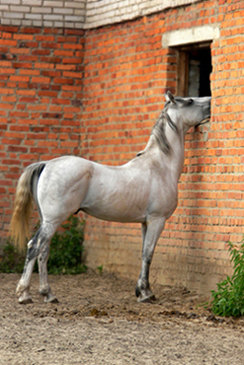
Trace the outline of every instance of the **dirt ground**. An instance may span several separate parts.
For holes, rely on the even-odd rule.
[[[151,365],[163,364],[167,365],[182,364],[238,365],[244,364],[244,319],[224,319],[213,316],[210,311],[199,305],[206,300],[186,289],[155,285],[153,289],[157,299],[154,303],[137,303],[134,293],[135,282],[119,278],[109,274],[99,274],[90,270],[85,274],[74,276],[50,276],[50,284],[60,303],[45,304],[38,293],[38,275],[34,275],[32,281],[33,304],[19,305],[15,296],[15,287],[20,275],[14,274],[0,274],[0,365],[62,365],[88,364],[95,365],[122,365],[126,364]]]

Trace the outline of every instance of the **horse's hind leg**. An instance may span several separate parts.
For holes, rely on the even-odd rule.
[[[16,290],[16,293],[19,299],[18,300],[20,304],[24,304],[31,303],[32,299],[30,293],[29,294],[30,281],[36,259],[34,256],[31,260],[29,257],[28,252],[27,250],[27,253],[24,267],[23,272],[21,278],[18,283]],[[32,242],[35,238],[35,237],[29,241],[28,246],[28,250],[30,245],[31,247],[32,243]]]
[[[39,276],[40,280],[40,287],[39,291],[42,296],[43,294],[44,300],[44,302],[49,303],[47,302],[51,302],[53,303],[58,302],[57,298],[56,297],[52,292],[49,284],[48,283],[48,277],[47,264],[49,255],[50,245],[50,241],[45,244],[38,257]]]
[[[24,304],[32,302],[31,297],[29,293],[30,283],[31,277],[36,259],[48,243],[56,229],[54,225],[47,223],[42,223],[41,227],[35,235],[29,242],[27,246],[27,251],[25,263],[23,272],[20,280],[17,286],[16,293],[19,298],[19,303]]]

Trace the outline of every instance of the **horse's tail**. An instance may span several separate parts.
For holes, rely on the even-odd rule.
[[[35,184],[37,184],[38,179],[45,165],[46,164],[42,162],[38,162],[30,165],[25,170],[20,177],[18,181],[14,203],[14,207],[12,216],[10,224],[10,235],[16,247],[18,247],[21,251],[24,248],[26,240],[29,236],[29,219],[32,211],[33,203],[33,189]]]

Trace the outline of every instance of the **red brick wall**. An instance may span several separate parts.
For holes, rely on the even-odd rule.
[[[176,59],[173,51],[162,48],[161,39],[163,32],[211,24],[220,28],[220,39],[213,42],[211,47],[213,70],[211,78],[212,100],[212,123],[201,127],[197,131],[191,130],[186,137],[185,167],[179,183],[179,206],[168,222],[157,246],[152,266],[151,277],[152,282],[181,284],[193,287],[200,291],[207,291],[230,270],[226,246],[227,241],[240,242],[243,235],[243,135],[243,90],[244,85],[243,68],[243,5],[240,1],[232,2],[205,1],[194,5],[171,10],[134,21],[87,32],[84,62],[85,73],[84,84],[84,107],[83,118],[88,127],[88,157],[104,163],[118,164],[132,158],[145,144],[151,129],[164,103],[163,93],[169,88],[174,92],[176,88]],[[105,268],[136,279],[140,269],[141,243],[140,225],[125,225],[98,221],[90,218],[87,223],[87,251],[89,264],[95,267],[102,264]]]
[[[0,222],[1,238],[6,237],[11,211],[12,195],[15,191],[16,181],[25,166],[35,161],[48,159],[65,154],[79,154],[84,143],[81,119],[83,62],[84,42],[84,31],[68,30],[14,27],[0,26],[0,122],[1,136],[0,151],[1,167],[0,190]]]
[[[244,89],[243,60],[243,1],[205,1],[188,6],[169,10],[133,21],[82,32],[77,31],[30,28],[1,28],[0,51],[0,85],[1,103],[0,112],[2,136],[0,148],[2,174],[0,188],[1,196],[2,236],[6,235],[11,209],[11,203],[17,177],[25,164],[34,161],[69,153],[79,154],[96,161],[115,165],[124,163],[144,147],[153,125],[164,105],[164,93],[168,88],[174,93],[176,86],[176,58],[172,50],[162,48],[161,39],[163,32],[208,24],[220,27],[220,39],[212,42],[212,58],[213,70],[211,78],[212,99],[212,119],[210,124],[189,132],[186,139],[185,167],[179,183],[179,204],[177,210],[167,223],[156,249],[151,272],[152,282],[184,284],[205,292],[229,270],[225,245],[230,240],[235,243],[241,241],[243,233],[243,94]],[[87,264],[95,267],[101,265],[105,268],[136,279],[140,269],[141,238],[139,225],[110,223],[88,218],[86,229]]]

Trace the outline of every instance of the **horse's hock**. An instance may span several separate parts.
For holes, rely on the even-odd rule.
[[[131,159],[144,148],[149,134],[162,109],[164,91],[170,89],[173,94],[186,96],[189,91],[200,94],[209,87],[212,96],[211,122],[186,135],[185,148],[185,166],[179,182],[179,201],[176,211],[166,224],[165,229],[157,245],[152,265],[151,281],[170,284],[180,284],[207,292],[231,270],[225,244],[229,241],[239,244],[243,235],[243,64],[243,2],[195,1],[177,0],[173,2],[142,1],[129,5],[127,1],[97,1],[61,2],[47,2],[44,7],[35,2],[27,4],[21,0],[14,5],[6,0],[0,7],[0,72],[1,168],[0,190],[1,194],[1,241],[3,245],[6,240],[12,209],[12,202],[18,178],[26,165],[39,160],[47,160],[63,155],[78,155],[103,164],[119,165]],[[141,251],[141,231],[139,226],[104,222],[87,217],[86,236],[87,264],[95,268],[101,265],[106,269],[136,279],[139,271]]]

